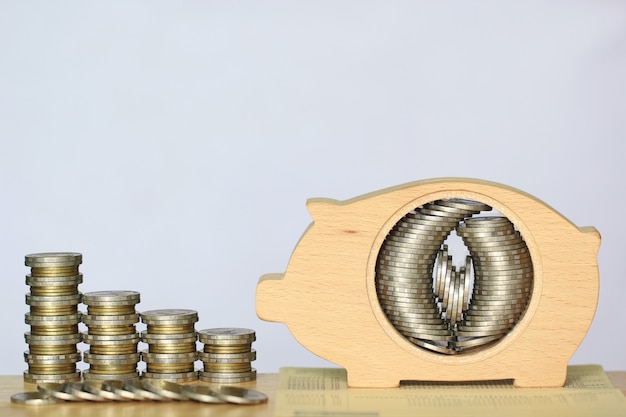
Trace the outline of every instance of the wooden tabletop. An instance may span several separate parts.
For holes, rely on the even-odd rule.
[[[24,384],[22,376],[0,376],[0,416],[5,417],[37,416],[54,417],[131,417],[139,415],[157,415],[161,417],[174,417],[191,415],[201,417],[237,417],[241,416],[262,417],[274,415],[275,397],[278,385],[278,374],[258,374],[257,380],[239,385],[261,391],[268,395],[269,403],[257,405],[203,404],[195,402],[132,402],[110,403],[90,403],[86,402],[57,404],[50,406],[28,406],[11,404],[10,399],[11,395],[21,392],[37,390],[33,384]],[[606,372],[614,387],[619,388],[626,396],[626,371]]]

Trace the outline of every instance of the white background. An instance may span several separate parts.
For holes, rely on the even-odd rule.
[[[0,2],[0,266],[2,273],[0,375],[24,372],[26,294],[24,254],[46,251],[78,251],[84,254],[82,292],[120,289],[139,290],[142,300],[136,309],[187,308],[199,311],[197,327],[250,327],[257,331],[258,372],[276,372],[280,366],[328,366],[294,341],[284,324],[262,322],[255,315],[254,293],[260,275],[284,271],[293,248],[311,220],[304,203],[310,197],[345,199],[409,181],[446,176],[481,178],[513,186],[543,200],[579,226],[594,225],[603,236],[599,257],[601,288],[598,311],[588,334],[571,363],[600,363],[608,370],[626,369],[625,354],[624,200],[626,109],[626,3],[619,1],[463,2],[371,1],[206,1]]]

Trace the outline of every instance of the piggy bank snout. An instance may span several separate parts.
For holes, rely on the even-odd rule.
[[[273,322],[282,321],[278,318],[280,315],[280,311],[285,307],[278,301],[287,299],[282,293],[284,292],[284,273],[273,273],[261,276],[256,288],[256,312],[258,317],[263,320]]]

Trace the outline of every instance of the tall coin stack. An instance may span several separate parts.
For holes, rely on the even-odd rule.
[[[77,307],[81,302],[81,295],[78,288],[83,278],[78,266],[83,262],[81,253],[56,252],[31,254],[25,256],[25,265],[31,268],[31,273],[26,276],[26,284],[30,286],[30,293],[26,294],[26,304],[30,306],[30,312],[25,314],[25,321],[30,327],[30,331],[25,333],[25,340],[30,349],[23,354],[28,365],[28,370],[24,372],[24,381],[29,383],[66,382],[80,380],[81,375],[76,365],[81,360],[77,345],[82,340],[78,327],[82,317]]]
[[[140,355],[137,349],[139,338],[135,325],[139,320],[139,315],[135,310],[136,304],[140,302],[140,293],[135,291],[98,291],[83,294],[83,302],[87,307],[87,314],[83,314],[83,322],[88,328],[88,332],[83,335],[83,341],[90,346],[89,350],[84,352],[83,357],[84,362],[90,365],[90,369],[83,372],[84,380],[125,380],[139,377],[138,366]]]
[[[199,377],[204,382],[227,384],[251,381],[256,379],[256,369],[252,368],[251,364],[256,358],[256,352],[251,346],[256,339],[254,330],[242,328],[214,328],[198,331],[198,337],[200,342],[204,343],[203,350],[198,353],[199,359],[203,362],[204,368]]]
[[[196,348],[197,336],[195,324],[198,320],[198,314],[195,310],[175,309],[164,309],[141,312],[141,321],[146,324],[146,330],[141,332],[141,341],[148,344],[148,349],[140,352],[142,359],[146,364],[146,369],[142,374],[142,378],[164,380],[175,382],[186,382],[198,379],[195,369],[195,363],[197,359],[197,352]]]

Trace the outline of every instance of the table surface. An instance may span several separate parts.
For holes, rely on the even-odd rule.
[[[10,404],[10,396],[16,393],[36,390],[36,386],[32,384],[24,384],[22,376],[0,376],[0,416],[5,417],[31,416],[60,417],[133,417],[137,415],[157,415],[161,417],[174,417],[190,415],[202,417],[220,416],[224,417],[255,416],[261,417],[274,415],[275,398],[278,385],[278,374],[258,374],[256,381],[244,383],[237,385],[265,392],[269,399],[267,403],[258,405],[203,404],[195,402],[138,402],[92,403],[85,402],[73,403],[64,403],[47,406],[30,406]],[[620,389],[626,396],[626,371],[608,371],[607,375],[614,387]]]

